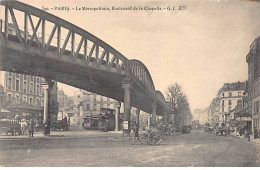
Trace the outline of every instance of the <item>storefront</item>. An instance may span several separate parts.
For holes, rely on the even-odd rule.
[[[247,108],[245,108],[235,111],[235,118],[236,122],[238,122],[237,126],[236,124],[237,128],[242,129],[240,128],[245,129],[249,130],[249,132],[251,135],[253,131],[252,130],[252,118],[250,113],[249,113]]]

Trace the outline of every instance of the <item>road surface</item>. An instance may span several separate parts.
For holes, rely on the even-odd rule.
[[[118,166],[136,166],[140,167],[155,166],[165,167],[172,166],[184,167],[189,166],[218,166],[260,166],[260,145],[230,136],[217,136],[197,130],[193,130],[190,134],[182,134],[171,136],[165,136],[161,144],[157,146],[152,146],[147,144],[141,145],[138,143],[135,145],[131,145],[131,138],[123,137],[119,134],[109,134],[105,132],[90,132],[83,131],[78,134],[79,132],[56,132],[63,135],[54,135],[49,137],[21,138],[0,138],[0,166],[41,166],[63,167],[80,166],[107,166],[111,167]]]

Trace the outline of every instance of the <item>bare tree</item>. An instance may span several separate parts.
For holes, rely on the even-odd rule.
[[[173,84],[175,85],[171,85],[168,87],[168,91],[166,92],[167,96],[166,99],[169,103],[170,101],[170,105],[173,110],[174,114],[177,110],[178,106],[178,101],[180,97],[182,94],[182,90],[181,86],[177,83]]]
[[[166,100],[169,102],[175,118],[175,122],[184,123],[184,120],[188,113],[189,114],[190,112],[189,103],[186,95],[183,93],[182,88],[178,83],[173,84],[175,85],[170,85],[168,88],[168,92],[167,90],[166,94],[167,95]]]

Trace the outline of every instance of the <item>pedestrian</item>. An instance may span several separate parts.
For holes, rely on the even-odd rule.
[[[33,137],[34,131],[34,123],[32,119],[29,124],[29,137]]]
[[[245,127],[244,134],[244,139],[248,139],[249,142],[250,140],[249,130],[246,128]]]
[[[63,122],[67,122],[67,117],[65,116],[63,120],[65,121]]]
[[[135,139],[138,139],[139,140],[142,145],[144,143],[140,140],[139,135],[139,131],[138,133],[139,130],[137,124],[134,124],[133,129],[133,134],[132,145],[136,144],[135,143]]]

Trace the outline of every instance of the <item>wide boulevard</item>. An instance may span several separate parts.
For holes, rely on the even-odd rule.
[[[171,136],[165,136],[161,144],[156,146],[145,144],[141,145],[137,141],[135,145],[131,145],[131,138],[125,137],[118,133],[110,133],[95,131],[74,130],[67,132],[53,132],[52,135],[47,137],[37,133],[33,139],[25,136],[21,137],[10,137],[1,136],[0,141],[0,165],[3,166],[59,166],[65,167],[70,166],[138,166],[142,167],[153,166],[165,167],[166,166],[216,166],[260,166],[260,145],[255,143],[249,142],[242,139],[231,136],[217,136],[206,133],[200,130],[194,130],[189,134],[178,134]]]

